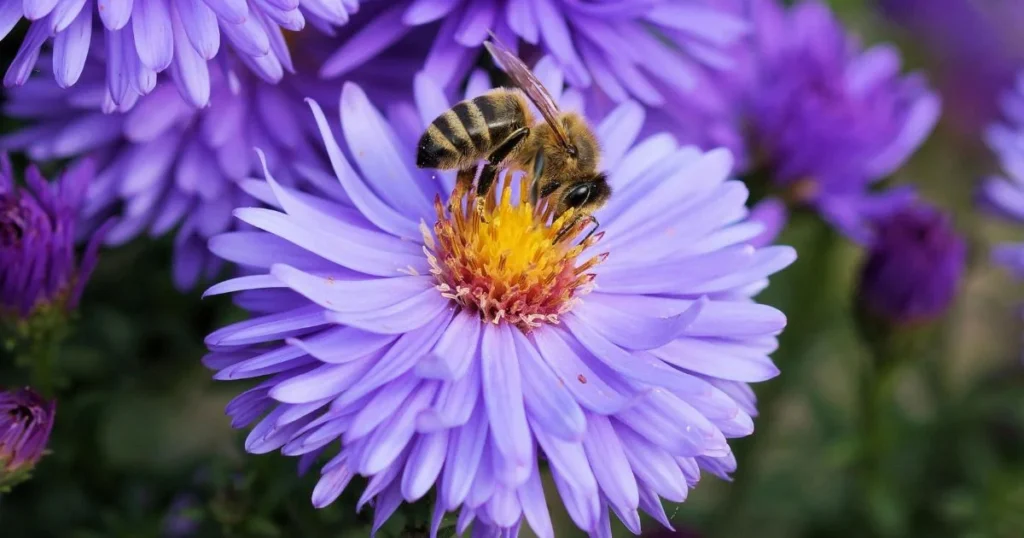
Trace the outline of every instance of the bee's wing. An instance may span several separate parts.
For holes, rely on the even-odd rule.
[[[522,61],[499,41],[492,32],[490,41],[485,41],[484,45],[498,64],[503,67],[515,85],[525,92],[528,97],[536,106],[557,137],[563,145],[568,145],[568,138],[562,125],[558,120],[559,110],[554,100],[546,89]]]

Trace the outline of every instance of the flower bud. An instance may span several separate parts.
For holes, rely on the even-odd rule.
[[[0,392],[0,492],[26,479],[44,453],[54,422],[56,403],[52,401],[48,402],[29,388]]]

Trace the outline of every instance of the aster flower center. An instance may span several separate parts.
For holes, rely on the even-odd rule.
[[[581,295],[588,291],[595,275],[587,272],[606,258],[607,254],[596,255],[579,264],[578,257],[602,236],[598,233],[579,242],[575,240],[588,226],[587,219],[576,219],[572,209],[553,219],[551,206],[543,202],[536,206],[527,199],[530,188],[526,177],[519,180],[517,196],[513,196],[513,180],[496,181],[487,196],[478,197],[473,189],[455,188],[446,207],[438,196],[434,201],[438,218],[432,234],[425,226],[423,232],[432,273],[442,294],[463,308],[476,312],[484,322],[508,322],[526,332],[545,323],[558,323],[559,316],[569,311]],[[500,196],[495,199],[495,191],[500,188]]]

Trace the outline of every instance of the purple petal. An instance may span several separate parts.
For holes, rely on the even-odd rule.
[[[466,498],[476,477],[488,435],[488,423],[486,411],[483,406],[478,406],[465,426],[453,430],[446,460],[449,464],[444,467],[438,502],[443,502],[446,510],[454,510],[460,506]]]
[[[271,267],[271,274],[296,291],[325,308],[339,312],[360,312],[370,314],[374,311],[393,306],[407,300],[432,287],[433,279],[428,276],[419,276],[357,280],[338,280],[332,277],[321,278],[283,264],[277,264]]]
[[[615,422],[614,427],[615,432],[620,438],[628,461],[634,474],[642,483],[651,488],[660,496],[672,502],[682,502],[687,498],[687,481],[672,455],[664,450],[653,445],[629,428]],[[643,486],[639,492],[643,493]]]
[[[526,483],[519,488],[518,494],[523,513],[530,526],[531,530],[540,538],[554,538],[554,531],[549,511],[544,496],[543,486],[541,481],[539,468],[535,464]]]
[[[530,430],[527,424],[523,399],[522,384],[515,349],[515,343],[510,329],[504,324],[497,326],[489,324],[484,328],[481,347],[483,395],[491,424],[501,424],[502,427],[492,430],[496,445],[503,455],[513,460],[520,466],[528,466],[532,456],[532,446]]]
[[[307,353],[324,362],[335,364],[340,364],[364,358],[382,351],[387,346],[397,338],[392,335],[384,335],[367,332],[353,327],[337,327],[318,333],[311,337],[288,339],[288,343],[302,349]]]
[[[202,0],[176,0],[175,6],[185,32],[194,49],[205,59],[211,59],[219,52],[220,38],[217,17],[213,10]]]
[[[467,372],[456,381],[444,383],[432,407],[419,416],[417,427],[419,431],[424,433],[462,426],[468,421],[476,408],[480,393],[480,370],[479,361],[474,360]]]
[[[16,1],[10,1],[0,4],[0,40],[3,40],[14,27],[23,17],[23,12],[22,5]]]
[[[3,79],[4,85],[8,87],[22,85],[27,81],[36,64],[40,52],[40,48],[49,36],[49,26],[46,20],[37,20],[32,23],[14,59],[10,65]]]
[[[523,393],[527,409],[533,423],[545,429],[553,435],[569,441],[580,441],[588,425],[582,409],[562,382],[542,359],[533,345],[525,336],[518,332],[514,334],[517,353],[523,376]]]
[[[220,18],[227,24],[241,24],[246,20],[249,14],[248,4],[246,0],[203,0],[216,14]]]
[[[436,390],[436,384],[426,384],[409,399],[398,413],[391,418],[385,425],[375,430],[374,434],[367,439],[368,446],[372,448],[362,453],[359,468],[360,473],[366,475],[372,475],[382,471],[397,459],[415,433],[415,419],[418,413],[429,404],[430,399]]]
[[[363,377],[358,385],[339,397],[334,405],[341,407],[351,403],[393,380],[408,372],[419,358],[422,350],[433,344],[439,333],[450,320],[450,316],[440,316],[426,320],[426,324],[421,320],[421,326],[402,335],[395,343],[380,359],[375,361],[373,368]]]
[[[327,79],[340,77],[373,58],[379,53],[395,43],[408,32],[409,27],[402,23],[403,12],[406,7],[400,4],[380,14],[354,34],[336,51],[324,62],[320,70],[320,76]]]
[[[623,444],[606,416],[592,415],[587,420],[587,433],[582,443],[588,458],[601,464],[592,467],[595,477],[603,493],[613,505],[623,512],[635,511],[639,505],[639,494],[636,480],[626,456]]]
[[[204,108],[210,101],[210,79],[206,59],[200,55],[188,40],[181,20],[176,12],[173,19],[174,47],[175,52],[173,70],[174,79],[182,95],[186,97],[191,105],[197,108]]]
[[[345,267],[374,276],[396,276],[406,272],[411,268],[421,274],[426,274],[429,269],[423,256],[402,255],[379,250],[368,245],[360,245],[344,237],[300,226],[292,217],[278,212],[259,208],[241,208],[234,211],[235,216],[246,223],[279,236],[296,245]]]
[[[370,434],[386,420],[395,414],[399,407],[407,398],[411,394],[420,387],[422,381],[411,375],[404,375],[389,384],[386,390],[379,391],[357,411],[350,425],[345,434],[345,442],[351,442]]]
[[[85,6],[85,0],[60,0],[50,16],[51,28],[51,33],[57,34],[67,29],[83,10]],[[91,18],[91,5],[88,10]]]
[[[48,15],[54,8],[57,4],[59,0],[23,0],[24,17],[31,21],[36,21]],[[6,0],[10,2],[16,2],[19,0]]]
[[[655,356],[678,367],[704,375],[735,381],[754,382],[765,381],[778,375],[779,370],[762,351],[754,349],[746,349],[736,345],[697,338],[681,338],[659,349],[651,351]]]
[[[240,53],[253,57],[262,57],[270,54],[270,47],[269,38],[265,28],[257,17],[247,16],[240,24],[222,24],[221,28],[225,35]]]
[[[402,22],[407,25],[412,26],[416,26],[435,21],[449,14],[455,6],[461,2],[461,0],[413,0],[404,13],[402,17]]]
[[[270,392],[270,396],[276,400],[286,403],[306,403],[326,398],[336,397],[354,383],[367,371],[368,361],[358,361],[339,365],[324,364],[304,374],[292,377],[276,385]]]
[[[552,330],[542,330],[533,331],[532,338],[545,362],[550,366],[563,385],[571,392],[578,403],[585,408],[597,413],[608,415],[616,413],[627,407],[631,402],[629,398],[615,390],[602,379]]]
[[[67,88],[75,84],[78,80],[84,67],[91,39],[92,25],[92,14],[91,3],[83,8],[64,31],[56,35],[53,46],[53,67],[55,80],[60,87]]]
[[[269,341],[279,339],[296,331],[327,324],[326,315],[322,308],[314,305],[265,316],[254,318],[227,326],[208,335],[204,341],[208,347],[221,346],[236,346]]]
[[[456,42],[467,47],[479,46],[485,40],[497,14],[498,7],[493,0],[477,0],[465,6],[458,28],[453,36]]]
[[[424,435],[420,435],[411,452],[402,477],[402,494],[406,501],[413,502],[423,497],[433,485],[441,471],[448,448],[449,432],[441,431]]]
[[[629,350],[645,350],[660,347],[677,338],[700,317],[702,311],[709,303],[703,300],[695,301],[685,310],[675,316],[657,317],[649,316],[643,317],[615,308],[606,300],[602,300],[603,294],[593,294],[572,314],[590,329],[595,330],[615,344]]]
[[[133,0],[97,0],[97,9],[104,26],[108,30],[119,30],[127,24],[132,14],[133,6]]]
[[[399,237],[414,238],[418,237],[419,231],[415,221],[409,219],[386,204],[369,188],[350,165],[339,147],[319,105],[314,101],[307,99],[315,117],[321,136],[324,141],[335,175],[352,202],[367,219],[382,229]]]
[[[431,203],[426,195],[422,179],[417,179],[411,167],[411,152],[396,146],[397,138],[386,121],[371,103],[362,89],[353,83],[346,83],[343,87],[341,101],[341,123],[346,142],[364,176],[371,181],[371,187],[376,186],[376,191],[390,206],[406,215],[427,219],[436,216]]]
[[[169,9],[166,0],[144,0],[135,5],[132,20],[133,31],[135,38],[135,46],[140,59],[144,65],[157,72],[164,70],[170,65],[174,52],[174,41]]]
[[[467,311],[462,311],[457,315],[434,347],[416,366],[416,373],[422,377],[447,380],[458,380],[465,375],[478,350],[482,325],[479,317]]]
[[[322,508],[330,504],[339,497],[355,475],[355,471],[351,465],[344,463],[334,467],[329,471],[324,473],[316,485],[312,493],[312,504],[317,508]]]

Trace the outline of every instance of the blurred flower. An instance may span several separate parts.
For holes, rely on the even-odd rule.
[[[86,282],[96,263],[99,245],[105,230],[93,234],[83,256],[76,262],[75,247],[76,221],[83,196],[93,176],[94,168],[90,161],[83,161],[70,168],[56,182],[48,183],[35,166],[30,166],[25,173],[27,187],[16,186],[11,162],[5,154],[0,154],[0,314],[12,316],[16,319],[26,319],[45,307],[54,307],[55,313],[62,316],[76,307]]]
[[[165,538],[186,538],[195,536],[200,527],[201,505],[196,495],[192,493],[184,493],[176,496],[164,517],[161,536]]]
[[[886,14],[910,32],[923,53],[929,56],[931,66],[937,74],[937,83],[946,104],[944,115],[958,129],[968,135],[975,135],[998,116],[998,95],[1013,79],[1015,72],[1024,66],[1024,38],[1019,30],[1024,24],[1024,4],[1014,1],[936,0],[881,0],[881,6]]]
[[[46,76],[35,77],[25,85],[11,90],[4,110],[9,116],[32,121],[32,125],[0,139],[0,148],[24,150],[36,161],[91,156],[99,165],[96,181],[90,187],[84,209],[85,218],[94,221],[115,212],[120,218],[106,239],[109,245],[120,245],[146,230],[152,236],[161,236],[180,224],[175,244],[174,279],[179,288],[190,288],[202,274],[212,275],[220,265],[207,251],[207,239],[232,227],[231,209],[250,202],[236,184],[259,170],[253,147],[261,147],[278,179],[287,185],[320,184],[335,195],[341,191],[327,174],[309,172],[310,166],[322,160],[318,131],[301,99],[308,96],[333,105],[337,102],[337,84],[319,81],[315,75],[326,39],[320,35],[297,36],[289,43],[299,61],[296,72],[271,85],[228,60],[210,72],[211,106],[197,110],[165,79],[131,109],[122,114],[108,113],[103,70],[98,66],[87,68],[77,86],[63,91]],[[352,77],[382,91],[381,95],[407,98],[411,93],[412,56],[425,54],[413,47],[395,51]],[[39,69],[48,69],[45,60]]]
[[[416,106],[386,122],[357,85],[346,83],[341,98],[341,130],[347,152],[338,146],[319,107],[312,104],[336,175],[352,203],[334,203],[283,187],[268,173],[268,184],[249,184],[249,190],[279,209],[241,208],[234,215],[262,231],[226,233],[211,240],[212,251],[252,273],[214,286],[207,294],[239,292],[256,316],[208,335],[205,362],[221,380],[266,377],[227,407],[236,428],[258,421],[246,440],[246,450],[259,454],[279,450],[309,466],[331,442],[340,441],[341,449],[323,467],[311,500],[320,508],[334,501],[357,473],[370,478],[358,507],[374,500],[376,529],[404,502],[417,501],[436,485],[433,529],[447,511],[459,511],[458,531],[475,521],[474,534],[516,536],[524,518],[539,537],[554,536],[541,482],[539,460],[546,460],[570,516],[582,530],[608,536],[611,509],[633,533],[640,533],[639,508],[669,526],[660,498],[681,502],[704,470],[724,477],[736,467],[727,439],[752,433],[755,398],[747,383],[766,380],[779,373],[769,358],[786,320],[782,313],[751,298],[796,257],[790,247],[755,248],[745,243],[763,231],[762,225],[746,221],[746,187],[728,178],[732,162],[728,152],[679,147],[669,135],[656,135],[636,143],[644,109],[629,101],[595,125],[614,195],[598,215],[602,231],[579,244],[580,225],[559,242],[553,239],[564,223],[537,219],[518,174],[495,182],[501,199],[488,203],[455,189],[450,174],[416,170],[413,137],[450,104],[429,74],[416,79]],[[535,71],[556,96],[562,85],[551,62],[542,60]],[[563,106],[579,100],[571,94],[560,99]],[[472,79],[469,94],[484,90]]]
[[[766,246],[775,241],[775,240],[785,227],[788,220],[788,213],[784,202],[776,198],[767,198],[754,205],[748,218],[752,221],[761,223],[764,227],[764,231],[758,236],[750,240],[749,243],[757,247]]]
[[[812,206],[841,231],[861,243],[871,239],[866,216],[892,210],[910,199],[909,191],[901,189],[879,194],[869,193],[869,188],[898,169],[929,135],[939,115],[939,100],[919,74],[900,75],[900,56],[893,46],[882,44],[863,50],[858,40],[852,37],[823,3],[807,0],[787,9],[776,0],[751,0],[748,11],[755,28],[747,51],[740,53],[742,66],[726,84],[727,95],[733,95],[739,109],[722,113],[732,113],[746,140],[747,154],[743,159],[747,172],[767,179],[792,202]]]
[[[95,63],[104,58],[106,67],[105,84],[95,90],[114,107],[127,109],[142,95],[147,95],[157,87],[157,74],[169,69],[185,101],[197,107],[206,106],[212,93],[208,60],[226,55],[220,49],[222,33],[235,56],[266,82],[275,83],[281,79],[285,71],[294,71],[284,31],[301,31],[307,21],[325,31],[332,25],[343,25],[358,8],[359,0],[133,0],[9,0],[0,5],[0,39],[4,38],[22,16],[32,22],[18,52],[4,78],[5,86],[25,84],[36,65],[41,47],[49,38],[53,37],[52,74],[59,87],[66,88],[78,83],[89,57]],[[99,34],[99,43],[92,43],[93,31]]]
[[[0,391],[0,492],[26,479],[44,453],[55,419],[56,401],[48,402],[29,388],[12,391]]]
[[[953,227],[947,215],[934,208],[919,202],[880,218],[874,224],[876,231],[866,262],[861,270],[858,291],[858,300],[869,315],[876,316],[893,325],[916,325],[929,322],[943,316],[953,302],[966,267],[966,243]]]
[[[1005,121],[991,125],[985,133],[986,142],[999,159],[1004,174],[990,177],[984,180],[981,186],[981,201],[985,208],[1001,216],[1020,222],[1024,222],[1024,70],[1017,78],[1015,86],[1002,97],[1001,103]],[[1018,277],[1024,277],[1024,243],[998,245],[994,251],[995,260],[1009,269]]]
[[[577,88],[593,87],[601,96],[617,104],[631,98],[655,108],[670,107],[694,89],[697,66],[729,67],[730,59],[723,49],[747,31],[743,22],[719,9],[715,0],[618,0],[606,2],[582,2],[574,0],[406,0],[389,2],[389,6],[350,39],[324,64],[321,74],[331,78],[344,76],[417,26],[428,25],[437,33],[423,68],[444,86],[458,85],[468,66],[480,55],[489,30],[515,51],[523,44],[534,45],[538,53],[527,59],[550,55],[566,75],[567,81]]]

